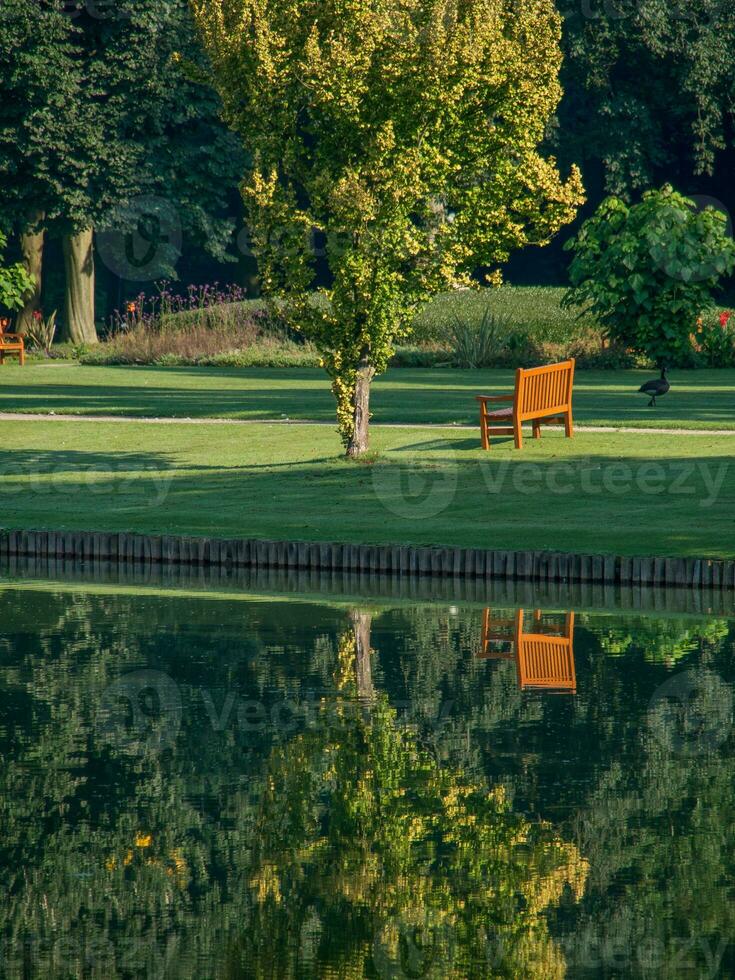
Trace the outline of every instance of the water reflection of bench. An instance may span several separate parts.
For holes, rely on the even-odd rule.
[[[541,690],[556,693],[576,693],[576,678],[573,645],[574,641],[574,612],[566,613],[563,627],[543,622],[541,610],[535,610],[533,618],[533,632],[525,632],[524,609],[519,609],[513,619],[493,617],[490,608],[484,612],[482,650],[478,655],[480,659],[515,660],[520,690]]]

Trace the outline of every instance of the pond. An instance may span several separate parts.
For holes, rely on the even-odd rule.
[[[4,977],[153,977],[200,978],[723,976],[735,975],[733,698],[735,619],[700,596],[676,601],[613,598],[608,609],[581,593],[513,588],[479,597],[441,586],[415,597],[328,584],[311,596],[298,584],[267,592],[262,581],[197,588],[191,583],[59,575],[51,582],[6,569],[1,585],[0,730],[2,785],[0,975]]]

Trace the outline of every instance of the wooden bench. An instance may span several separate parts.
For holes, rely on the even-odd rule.
[[[557,364],[531,369],[518,369],[516,373],[515,391],[513,395],[478,395],[477,400],[480,404],[480,418],[482,446],[487,451],[490,447],[490,434],[501,435],[513,435],[516,449],[521,449],[523,445],[522,423],[531,421],[533,425],[533,439],[540,438],[542,424],[564,423],[567,438],[573,437],[572,399],[575,363],[574,359]],[[488,405],[493,402],[512,403],[510,407],[493,410],[488,410]]]
[[[18,355],[20,365],[23,366],[25,362],[25,349],[23,337],[17,334],[6,332],[5,324],[0,320],[0,364],[4,364],[5,354]]]
[[[575,612],[566,612],[563,627],[542,623],[542,614],[538,609],[534,612],[532,632],[526,632],[524,609],[517,610],[514,620],[494,618],[490,609],[485,609],[483,624],[482,649],[477,655],[477,659],[492,660],[515,660],[519,688],[523,691],[546,691],[550,693],[576,694],[577,688],[574,651]],[[503,651],[497,647],[500,643],[507,647]]]

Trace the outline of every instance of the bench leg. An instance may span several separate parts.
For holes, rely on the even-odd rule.
[[[541,438],[541,422],[538,420],[534,420],[532,424],[533,426],[533,439],[537,440]]]
[[[481,437],[483,450],[489,450],[490,447],[489,436],[486,408],[484,404],[481,404],[480,415]]]
[[[570,411],[565,414],[565,434],[567,438],[572,438],[574,434],[574,429],[572,412]]]
[[[19,352],[19,360],[20,366],[24,366],[25,362],[25,351],[24,349]]]
[[[523,438],[521,422],[514,415],[513,425],[515,448],[519,450],[523,448]]]

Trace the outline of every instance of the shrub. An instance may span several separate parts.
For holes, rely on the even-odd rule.
[[[318,358],[313,349],[307,346],[265,334],[257,320],[244,320],[237,326],[222,324],[214,326],[192,324],[175,328],[150,326],[142,323],[82,354],[79,359],[86,364],[126,364],[256,366],[270,367],[293,366],[318,366]]]
[[[35,311],[28,326],[27,335],[27,339],[32,347],[48,356],[50,353],[56,331],[56,321],[57,311],[55,310],[45,319],[40,311]]]
[[[185,295],[172,293],[164,284],[153,297],[142,293],[126,303],[122,311],[116,311],[110,321],[107,340],[93,350],[76,351],[76,356],[85,364],[107,364],[206,365],[253,367],[290,367],[319,366],[319,359],[312,346],[304,344],[302,337],[295,339],[284,327],[278,312],[268,311],[259,300],[245,300],[243,290],[236,286],[221,288],[216,283],[212,286],[189,286]]]
[[[448,351],[440,348],[435,348],[408,346],[398,346],[391,361],[391,367],[412,368],[426,368],[447,367],[451,366],[451,356]]]
[[[10,265],[3,265],[3,253],[7,243],[7,237],[0,231],[0,306],[10,310],[20,309],[23,305],[25,293],[34,286],[34,281],[21,263]]]
[[[690,366],[696,357],[690,336],[702,311],[712,305],[712,295],[723,276],[729,274],[735,266],[735,242],[727,235],[725,216],[711,207],[699,212],[693,202],[668,187],[646,193],[640,203],[631,207],[616,197],[607,198],[567,247],[575,253],[570,268],[571,287],[564,300],[565,307],[586,306],[597,315],[611,341],[646,355],[661,365]]]

